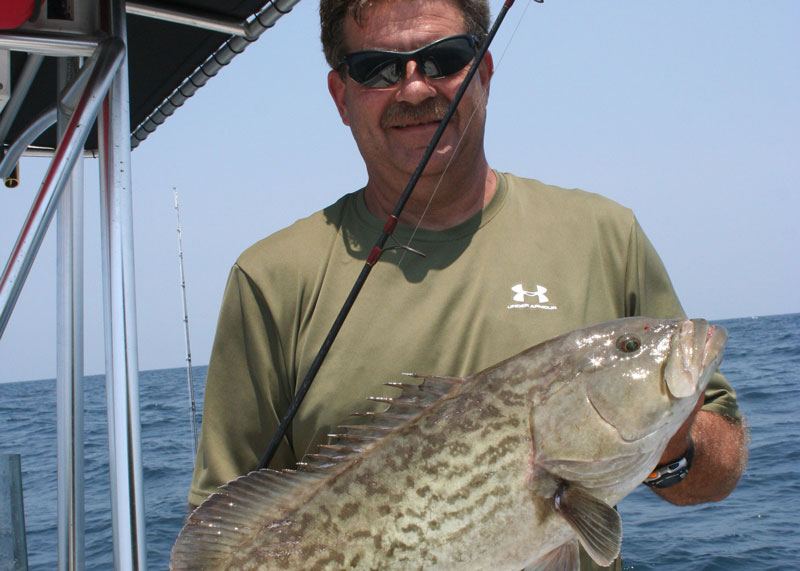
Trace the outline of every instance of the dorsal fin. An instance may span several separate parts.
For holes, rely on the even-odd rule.
[[[422,383],[402,383],[390,382],[385,385],[401,389],[400,394],[394,397],[369,397],[372,401],[385,403],[389,406],[381,412],[372,412],[354,413],[353,416],[364,419],[361,424],[343,425],[338,427],[337,431],[328,435],[330,440],[329,444],[321,445],[318,452],[306,455],[297,466],[303,471],[328,471],[338,464],[350,461],[353,457],[364,453],[368,448],[381,441],[398,428],[424,413],[426,409],[446,395],[463,380],[459,377],[428,376],[405,372],[405,376],[422,379]]]
[[[420,375],[416,373],[403,373],[403,375],[412,378],[419,378],[424,379],[422,383],[413,386],[425,391],[438,394],[440,397],[449,392],[455,385],[462,383],[464,379],[459,377],[447,376]]]
[[[411,374],[412,378],[423,378],[422,384],[388,383],[389,386],[400,388],[402,393],[392,398],[378,397],[371,399],[389,404],[385,411],[355,414],[366,419],[364,423],[340,426],[335,434],[331,434],[331,443],[322,445],[316,453],[307,455],[295,470],[276,471],[267,469],[249,473],[226,484],[208,498],[190,515],[173,548],[170,569],[190,569],[220,566],[236,551],[243,541],[250,539],[265,523],[280,520],[311,496],[328,477],[343,470],[358,456],[365,453],[397,429],[421,414],[460,383],[462,379],[454,377],[440,377]]]

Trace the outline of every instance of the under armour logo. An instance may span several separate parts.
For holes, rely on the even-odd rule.
[[[523,287],[521,283],[513,286],[511,288],[515,293],[513,300],[517,302],[524,302],[526,296],[537,297],[540,304],[541,303],[545,303],[549,301],[548,297],[544,295],[547,290],[547,288],[537,284],[537,288],[536,292],[526,291]]]

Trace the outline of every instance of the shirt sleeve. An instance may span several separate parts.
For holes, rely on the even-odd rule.
[[[280,422],[279,411],[287,409],[292,392],[286,371],[279,335],[267,301],[254,283],[239,266],[235,265],[231,270],[224,294],[208,369],[203,407],[203,418],[196,461],[188,501],[196,506],[221,485],[256,468]],[[270,466],[292,466],[295,460],[289,441],[285,438]]]
[[[663,263],[652,244],[644,233],[635,217],[631,232],[628,263],[628,272],[626,276],[626,316],[642,315],[657,318],[686,317]],[[741,419],[742,415],[738,407],[735,391],[722,373],[718,369],[712,377],[706,390],[703,409],[734,419]]]

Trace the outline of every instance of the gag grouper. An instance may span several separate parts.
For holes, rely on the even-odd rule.
[[[669,439],[688,417],[720,361],[728,333],[702,320],[662,320],[628,317],[572,332],[535,346],[488,369],[464,378],[422,376],[422,384],[397,384],[402,391],[384,412],[364,414],[365,423],[342,427],[333,444],[323,446],[292,471],[259,470],[228,483],[199,506],[189,518],[172,551],[172,569],[508,569],[516,571],[528,567],[578,568],[578,541],[599,565],[609,565],[620,552],[622,522],[613,507],[636,487],[655,467]]]

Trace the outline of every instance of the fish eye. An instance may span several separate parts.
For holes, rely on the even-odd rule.
[[[632,353],[636,352],[640,349],[641,345],[641,341],[636,336],[632,335],[622,335],[617,339],[616,344],[617,348],[621,351],[625,353]]]

